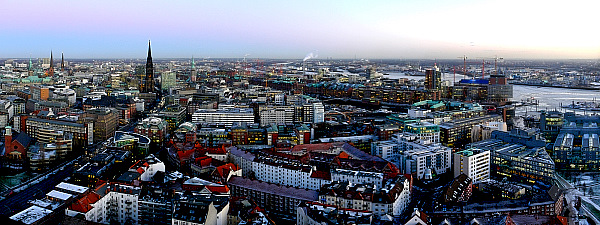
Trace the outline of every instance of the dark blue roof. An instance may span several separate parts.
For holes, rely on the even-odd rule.
[[[461,78],[460,83],[469,84],[489,84],[489,80],[485,79],[462,79]]]
[[[20,132],[20,133],[15,136],[17,137],[14,137],[14,141],[15,140],[19,143],[26,148],[27,148],[32,141],[32,138],[24,132]]]

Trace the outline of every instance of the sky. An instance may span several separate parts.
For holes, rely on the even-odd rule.
[[[65,58],[146,58],[148,40],[152,41],[153,58],[255,58],[272,58],[301,59],[311,52],[319,58],[410,59],[440,59],[501,57],[507,59],[600,59],[600,35],[598,11],[600,4],[598,0],[545,1],[539,0],[398,0],[340,1],[306,0],[302,1],[230,0],[205,1],[191,0],[94,0],[3,0],[0,9],[0,58],[49,57],[50,51],[57,55],[64,51]]]

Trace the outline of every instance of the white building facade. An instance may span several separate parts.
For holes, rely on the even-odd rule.
[[[488,180],[490,177],[490,159],[491,161],[490,151],[474,148],[464,150],[462,151],[453,153],[453,165],[454,177],[464,174],[472,179],[473,184],[479,183]]]
[[[232,126],[233,123],[240,122],[254,123],[254,117],[253,110],[249,108],[234,108],[230,109],[200,109],[192,114],[192,123],[204,123],[222,125],[228,126]]]

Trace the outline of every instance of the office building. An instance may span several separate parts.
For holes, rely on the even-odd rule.
[[[61,131],[68,134],[72,135],[73,139],[73,149],[81,149],[86,146],[90,145],[94,143],[94,123],[90,122],[77,123],[64,121],[60,120],[52,120],[48,119],[34,118],[30,117],[25,120],[27,134],[33,138],[38,139],[46,134],[47,130]]]
[[[417,179],[430,179],[434,176],[448,172],[452,166],[451,161],[452,153],[450,148],[440,145],[441,144],[423,145],[415,142],[407,141],[401,141],[399,148],[402,153],[399,161],[402,172],[412,174]]]
[[[212,124],[225,126],[230,127],[235,123],[254,123],[254,114],[252,109],[248,108],[233,108],[229,109],[200,109],[195,112],[192,116],[192,122],[198,124]]]
[[[164,91],[168,91],[170,88],[178,86],[177,85],[177,81],[176,72],[172,71],[166,71],[168,72],[163,72],[161,75],[161,89]]]
[[[444,145],[452,148],[456,147],[460,148],[467,144],[471,142],[471,137],[474,126],[483,124],[487,124],[491,122],[502,122],[502,115],[486,115],[484,116],[476,117],[464,119],[455,120],[446,122],[440,124],[440,142]]]
[[[525,183],[531,183],[542,182],[548,185],[552,183],[554,179],[555,169],[555,163],[546,151],[544,147],[540,147],[537,142],[520,137],[518,130],[512,130],[511,133],[498,131],[494,131],[491,139],[473,143],[468,145],[469,148],[475,148],[490,151],[491,157],[491,175],[511,177]]]
[[[149,116],[157,117],[162,119],[168,123],[168,132],[172,132],[177,129],[179,125],[185,122],[186,116],[186,108],[182,106],[173,104],[174,105],[169,105],[164,108],[163,110],[156,114],[152,114]]]
[[[116,131],[114,136],[108,139],[106,145],[107,148],[117,150],[128,151],[137,157],[144,157],[148,155],[150,147],[151,139],[145,136],[135,133],[130,132]]]
[[[118,113],[115,109],[107,108],[93,108],[89,109],[82,115],[81,120],[87,122],[94,122],[94,140],[99,141],[103,141],[113,136],[117,128],[119,122],[118,117]]]
[[[168,123],[161,118],[153,117],[145,118],[134,127],[134,132],[148,137],[155,143],[161,143],[167,136],[168,127]]]
[[[563,115],[563,113],[556,111],[548,111],[542,110],[540,114],[540,120],[539,127],[546,141],[547,142],[551,142],[556,139],[562,127],[565,122]]]
[[[425,88],[429,90],[437,90],[441,89],[441,85],[442,81],[441,77],[441,73],[438,67],[436,66],[432,69],[427,69],[425,75],[426,73],[425,82]]]
[[[36,100],[42,100],[47,101],[50,96],[50,91],[49,87],[45,86],[37,85],[32,85],[31,87],[30,85],[31,99]]]
[[[453,153],[453,165],[454,177],[458,177],[459,175],[464,174],[472,179],[473,184],[476,184],[486,180],[490,179],[490,152],[485,150],[473,148]]]

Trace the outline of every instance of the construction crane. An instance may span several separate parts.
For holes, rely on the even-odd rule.
[[[482,59],[484,61],[483,63],[483,67],[482,71],[484,71],[485,66],[485,60],[487,59],[491,59],[489,60],[493,59],[494,61],[494,75],[496,75],[498,74],[497,67],[498,60],[502,60],[505,58],[501,57],[498,57],[497,55],[493,57],[478,57],[478,59]],[[483,78],[483,75],[482,76]]]
[[[466,59],[467,59],[466,55],[461,56],[463,57],[456,57],[458,58],[462,58],[463,60],[463,74],[466,75]]]
[[[466,76],[467,75],[466,66],[467,61],[465,60],[469,59],[465,56],[467,55],[463,55],[462,57],[456,57],[458,58],[462,58],[463,60],[463,74]],[[483,80],[484,73],[485,65],[483,65],[482,74],[482,78]],[[475,73],[471,74],[473,75],[472,79],[475,79]],[[479,63],[477,62],[468,62],[471,63]],[[485,64],[485,61],[483,61],[483,64]]]
[[[494,63],[495,75],[499,75],[498,74],[497,66],[498,60],[504,60],[504,58],[502,57],[498,57],[497,54],[494,58]]]

